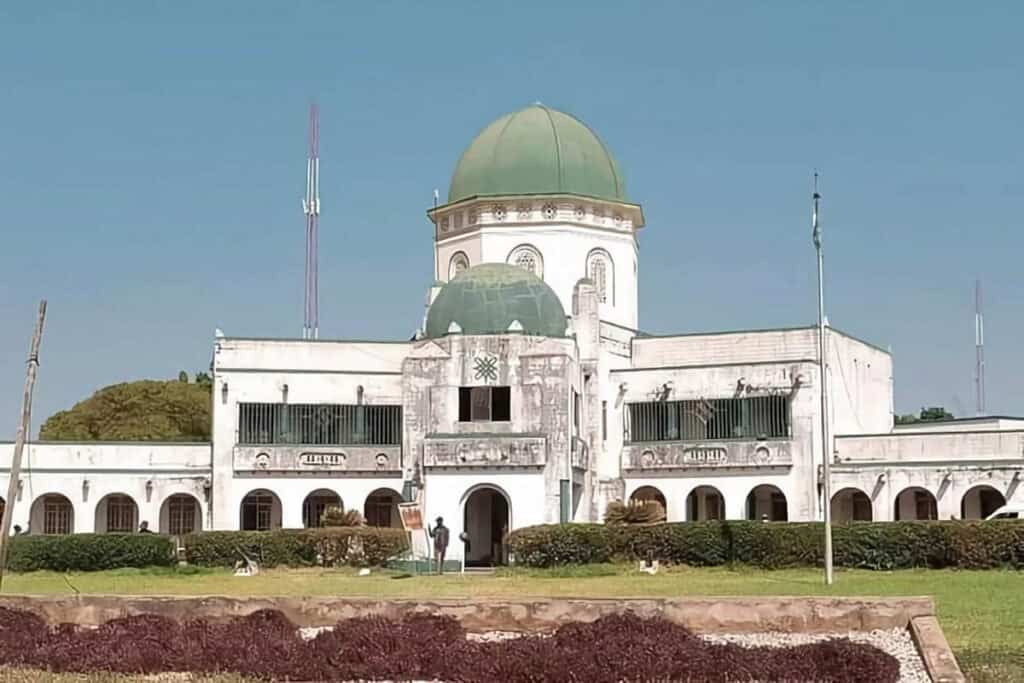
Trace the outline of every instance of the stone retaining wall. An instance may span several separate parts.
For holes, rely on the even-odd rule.
[[[549,631],[571,621],[591,621],[607,614],[631,611],[642,616],[660,616],[701,633],[742,633],[773,631],[820,633],[909,627],[912,618],[935,616],[932,598],[821,598],[783,597],[636,599],[563,599],[533,598],[517,600],[456,599],[436,600],[380,600],[360,598],[182,597],[77,595],[73,596],[0,596],[0,606],[33,611],[52,623],[69,622],[91,626],[128,614],[156,614],[179,620],[201,618],[214,621],[247,614],[260,609],[277,609],[301,627],[330,626],[340,619],[375,615],[396,618],[409,613],[445,614],[457,618],[469,632],[503,631],[526,632]]]

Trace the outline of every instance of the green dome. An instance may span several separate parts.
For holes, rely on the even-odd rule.
[[[566,315],[559,299],[552,289],[538,277],[520,267],[499,263],[485,263],[461,272],[441,289],[428,311],[425,336],[429,338],[440,338],[447,334],[452,322],[456,323],[465,335],[506,334],[513,322],[518,321],[522,327],[521,333],[535,336],[564,337],[567,329]]]
[[[466,149],[456,167],[451,181],[448,198],[449,203],[476,196],[570,194],[621,202],[626,202],[624,179],[611,155],[599,137],[586,125],[571,115],[537,104],[501,117],[485,128]]]

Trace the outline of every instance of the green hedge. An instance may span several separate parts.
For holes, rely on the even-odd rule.
[[[70,534],[66,535],[25,535],[12,538],[8,558],[8,568],[15,572],[22,572],[42,570],[59,571],[92,571],[132,567],[163,566],[171,565],[174,561],[174,545],[170,537],[153,534]]]
[[[513,531],[509,545],[517,563],[537,567],[643,559],[650,556],[662,562],[700,566],[716,566],[734,563],[766,568],[777,568],[820,565],[823,561],[823,526],[819,523],[772,523],[739,521],[667,523],[644,526],[584,524],[534,526]],[[1024,569],[1024,522],[1010,521],[971,522],[955,521],[893,522],[844,524],[832,527],[835,566],[886,570],[919,567],[977,569],[1001,567]]]
[[[409,546],[408,533],[401,529],[366,527],[333,527],[320,529],[281,530],[261,532],[243,531],[218,531],[200,532],[185,536],[183,540],[187,560],[190,564],[213,567],[233,567],[241,558],[240,550],[264,567],[285,566],[382,566],[389,560],[406,552]]]

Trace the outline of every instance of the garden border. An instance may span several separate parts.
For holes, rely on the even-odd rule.
[[[934,603],[931,597],[695,597],[658,599],[642,598],[530,598],[518,600],[460,599],[433,600],[311,597],[131,596],[81,595],[63,596],[0,595],[0,607],[32,611],[53,624],[65,622],[94,626],[115,618],[138,614],[154,614],[178,620],[201,618],[219,622],[263,609],[277,610],[302,627],[331,626],[341,619],[371,616],[399,619],[408,614],[425,613],[453,616],[469,631],[544,632],[569,622],[592,621],[604,615],[631,611],[642,617],[661,617],[689,628],[697,634],[771,632],[820,633],[900,628],[909,629],[930,676],[937,683],[960,683],[965,681],[936,617]]]

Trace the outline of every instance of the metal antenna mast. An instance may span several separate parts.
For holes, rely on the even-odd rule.
[[[309,147],[307,163],[307,173],[306,192],[303,201],[303,210],[306,218],[305,291],[305,305],[303,339],[317,339],[319,330],[318,271],[318,220],[320,212],[319,183],[319,116],[318,107],[315,103],[310,106],[309,123]]]
[[[976,371],[975,375],[976,391],[976,404],[977,416],[985,415],[985,375],[984,346],[984,328],[982,308],[982,290],[980,280],[976,280],[975,302],[976,306],[975,322],[976,330]]]

